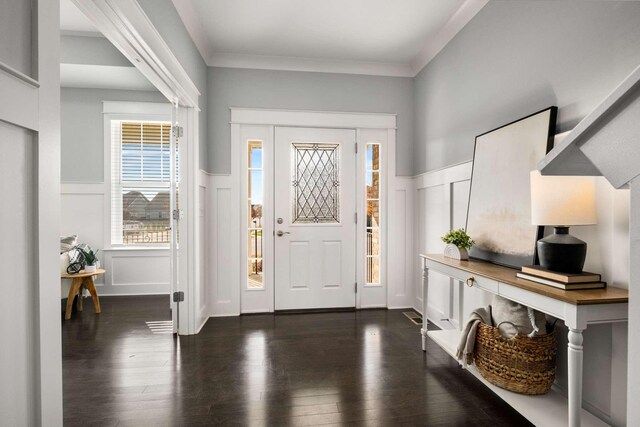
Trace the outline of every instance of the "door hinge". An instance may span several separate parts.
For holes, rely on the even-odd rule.
[[[354,213],[354,220],[357,225],[358,222],[358,215],[357,213],[358,212]]]
[[[184,213],[182,210],[178,209],[174,209],[172,213],[172,216],[173,220],[179,220],[184,218]]]
[[[173,293],[173,302],[183,302],[184,300],[184,292],[182,291],[177,291]]]
[[[358,282],[354,283],[354,291],[356,294],[358,290],[357,283]]]
[[[184,131],[183,127],[177,125],[172,127],[172,136],[177,139],[182,137],[183,135],[183,131]]]
[[[358,151],[358,145],[359,144],[355,143],[355,152],[357,155]]]

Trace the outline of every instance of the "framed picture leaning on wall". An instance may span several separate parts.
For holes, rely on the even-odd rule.
[[[536,241],[542,237],[543,227],[531,225],[530,171],[537,169],[537,164],[553,146],[557,112],[557,107],[553,106],[475,137],[475,144],[466,231],[476,241],[470,252],[470,257],[516,268],[526,265],[536,264]]]

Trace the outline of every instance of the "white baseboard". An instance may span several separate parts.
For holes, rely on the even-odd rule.
[[[205,325],[209,319],[209,317],[205,317],[201,324],[200,325],[196,330],[195,334],[197,335]]]

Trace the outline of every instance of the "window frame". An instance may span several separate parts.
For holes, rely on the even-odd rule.
[[[367,140],[363,142],[364,148],[364,173],[362,179],[362,186],[364,205],[364,220],[362,226],[364,233],[363,249],[364,263],[363,288],[370,288],[381,287],[384,285],[383,268],[384,270],[383,261],[385,238],[383,234],[386,230],[385,213],[383,203],[386,201],[383,186],[386,181],[383,181],[383,174],[385,165],[383,155],[383,145],[380,141],[372,140]],[[368,201],[377,202],[379,219],[377,227],[369,227],[367,223]],[[377,254],[368,255],[368,248],[367,235],[370,228],[373,235],[373,230],[377,229],[378,233],[378,250]],[[376,172],[378,177],[378,191],[377,198],[370,198],[367,191],[367,176],[370,172],[374,178]],[[378,282],[368,282],[368,270],[369,260],[378,259]],[[368,168],[367,160],[368,150],[369,146],[378,146],[378,168],[373,168],[373,156],[372,159],[372,169]]]
[[[112,146],[111,121],[141,121],[172,122],[171,103],[131,102],[103,101],[104,173],[103,177],[104,187],[104,228],[103,232],[105,245],[104,250],[114,250],[118,249],[129,250],[141,249],[146,250],[169,250],[170,243],[129,244],[117,243],[112,242],[112,191],[113,185],[111,173],[112,161]]]
[[[255,139],[248,139],[244,147],[247,155],[246,182],[246,196],[245,200],[247,212],[246,221],[243,222],[247,232],[247,251],[242,262],[246,264],[246,270],[244,275],[246,279],[245,290],[255,291],[265,289],[264,266],[264,228],[264,224],[265,202],[264,198],[265,188],[265,144],[263,140]],[[251,195],[253,175],[252,172],[260,172],[261,181],[261,192],[263,197],[262,206],[262,218],[260,227],[249,227],[249,220],[251,217],[250,207],[253,201]],[[250,269],[249,264],[253,262],[260,262],[261,278],[260,286],[250,286],[250,282],[257,283],[249,278]],[[248,244],[251,242],[251,234],[256,232],[256,242],[258,230],[261,234],[260,243],[260,256],[251,257],[251,249]],[[251,162],[251,152],[252,146],[255,147],[259,146],[261,153],[261,163],[259,168],[252,167]]]

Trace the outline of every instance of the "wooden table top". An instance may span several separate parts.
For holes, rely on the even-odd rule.
[[[94,272],[86,272],[82,270],[78,273],[75,274],[61,273],[61,278],[68,279],[79,278],[90,277],[92,276],[105,274],[106,270],[102,269],[98,269]]]
[[[561,301],[577,305],[624,303],[628,303],[628,290],[620,288],[608,287],[604,289],[572,290],[568,291],[537,283],[515,277],[520,270],[506,267],[479,260],[471,259],[467,261],[462,261],[446,257],[440,254],[421,254],[420,256],[431,261],[466,271],[470,273],[485,277]]]

